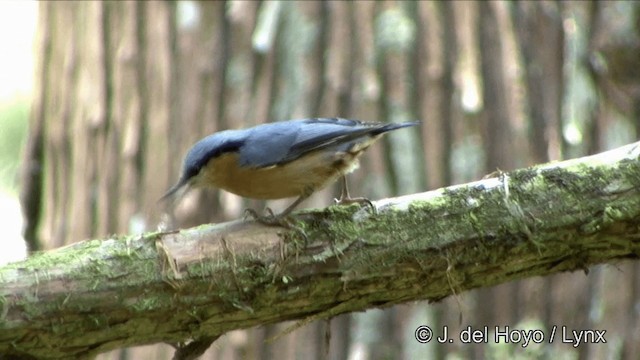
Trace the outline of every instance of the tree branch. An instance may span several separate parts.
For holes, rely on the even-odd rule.
[[[296,217],[308,238],[307,243],[294,231],[241,221],[202,226],[169,233],[157,233],[80,242],[0,268],[0,298],[2,306],[0,329],[0,353],[18,356],[44,358],[68,358],[89,357],[115,348],[159,342],[187,345],[180,348],[192,353],[227,331],[295,319],[305,322],[345,313],[417,300],[437,301],[455,293],[517,279],[579,269],[587,270],[590,265],[629,258],[637,259],[640,254],[640,142],[601,154],[504,173],[484,180],[423,193],[374,202],[379,212],[374,215],[356,206],[299,212]]]

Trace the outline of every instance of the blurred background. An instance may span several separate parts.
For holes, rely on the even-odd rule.
[[[155,230],[161,223],[176,228],[240,218],[244,207],[283,209],[291,200],[263,203],[216,191],[192,191],[172,210],[156,202],[178,177],[183,155],[196,140],[217,130],[301,117],[336,116],[383,122],[422,120],[421,128],[391,134],[369,151],[350,180],[353,195],[374,199],[418,192],[475,180],[498,169],[509,170],[538,163],[587,155],[636,141],[640,122],[640,1],[484,1],[480,2],[338,1],[94,1],[62,2],[0,1],[0,207],[5,243],[0,261],[13,261],[32,251],[49,249],[85,239]],[[336,317],[330,322],[316,322],[274,341],[267,341],[291,324],[277,324],[225,334],[209,349],[202,359],[447,359],[515,357],[521,359],[635,359],[640,351],[640,264],[629,262],[592,267],[589,271],[528,279],[460,294],[435,304],[415,303]],[[550,330],[553,325],[605,330],[607,343],[574,347],[560,342],[523,347],[519,344],[419,344],[412,333],[421,323],[457,333],[468,326]],[[151,345],[103,354],[100,359],[170,359],[173,350],[167,345]],[[324,207],[340,192],[333,186],[318,193],[300,207]],[[325,343],[326,326],[331,326],[331,342]]]

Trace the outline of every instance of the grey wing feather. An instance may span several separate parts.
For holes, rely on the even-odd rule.
[[[308,126],[308,130],[300,133],[299,136],[284,161],[290,161],[308,152],[321,148],[332,148],[338,151],[345,151],[357,142],[363,141],[365,137],[369,137],[377,135],[400,128],[417,125],[420,122],[390,123],[370,123],[353,120],[337,118],[317,118],[305,120],[306,124],[313,124],[313,126]]]
[[[278,163],[285,157],[295,140],[299,130],[297,125],[286,122],[280,122],[261,125],[251,129],[251,131],[245,143],[240,149],[240,166],[259,167],[267,167]]]
[[[365,123],[355,120],[335,118],[316,118],[312,119],[294,120],[261,125],[253,129],[246,142],[240,151],[240,166],[266,167],[290,162],[313,150],[346,144],[354,141],[364,136],[375,135],[401,127],[414,125],[413,123],[395,124],[385,124]]]
[[[321,148],[332,147],[330,146],[349,143],[364,136],[371,135],[375,130],[384,125],[378,124],[367,124],[355,120],[318,118],[320,119],[308,119],[305,131],[301,131],[285,160],[290,161],[308,152]]]

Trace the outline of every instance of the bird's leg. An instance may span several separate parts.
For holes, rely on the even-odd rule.
[[[305,193],[298,198],[281,213],[277,216],[282,217],[286,217],[290,213],[303,201],[307,199],[310,195]]]
[[[342,175],[342,188],[341,195],[339,199],[333,199],[337,205],[344,205],[356,203],[369,206],[373,213],[376,213],[376,208],[369,199],[362,197],[352,198],[349,193],[348,185],[346,175]]]

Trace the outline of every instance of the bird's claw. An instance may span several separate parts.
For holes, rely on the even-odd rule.
[[[362,197],[353,198],[349,197],[342,197],[338,199],[334,199],[335,204],[338,205],[348,205],[356,203],[362,205],[360,206],[365,206],[369,207],[369,208],[373,214],[377,214],[377,209],[369,199]]]
[[[245,220],[249,217],[253,218],[253,219],[266,225],[277,225],[279,224],[274,224],[272,223],[277,217],[270,208],[267,207],[265,210],[268,214],[266,215],[259,215],[254,209],[248,208],[244,210],[244,220]]]
[[[307,242],[308,238],[306,234],[301,227],[295,225],[291,220],[289,216],[275,215],[274,213],[270,208],[266,208],[267,215],[259,215],[255,210],[251,209],[245,209],[245,219],[249,216],[253,218],[255,221],[268,226],[278,226],[298,232]]]

